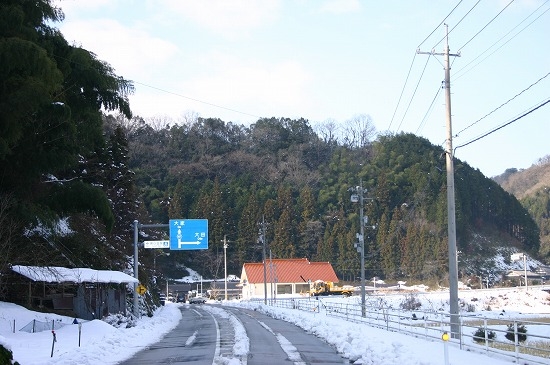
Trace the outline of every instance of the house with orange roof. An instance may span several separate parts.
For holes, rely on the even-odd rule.
[[[265,297],[265,289],[264,282],[267,286],[268,298],[274,298],[280,295],[309,295],[310,284],[316,280],[331,281],[335,283],[339,281],[333,268],[329,262],[311,262],[306,258],[297,258],[293,259],[268,259],[265,263],[245,263],[243,266],[240,281],[240,285],[242,285],[242,299],[259,298]]]

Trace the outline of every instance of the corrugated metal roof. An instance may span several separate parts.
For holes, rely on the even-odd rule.
[[[138,283],[137,279],[124,273],[118,271],[102,270],[95,270],[87,268],[76,268],[72,269],[61,267],[46,267],[30,266],[14,265],[12,270],[34,281],[42,281],[52,283],[61,283],[66,282],[81,283],[85,282],[98,283]]]
[[[266,261],[266,273],[267,281],[271,282],[275,281],[279,283],[294,283],[320,280],[338,282],[339,280],[332,266],[329,262],[309,262],[306,257],[299,259],[274,259]],[[264,267],[263,263],[244,263],[241,278],[242,280],[246,279],[250,283],[264,283]]]

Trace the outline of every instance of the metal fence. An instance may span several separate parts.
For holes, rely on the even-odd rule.
[[[409,310],[384,306],[373,297],[366,303],[363,317],[362,305],[358,303],[326,300],[317,298],[296,298],[268,300],[267,304],[271,306],[319,313],[353,322],[360,323],[390,331],[402,333],[431,340],[441,340],[444,333],[449,335],[449,343],[459,346],[462,350],[490,353],[492,357],[506,358],[518,364],[550,364],[550,337],[546,336],[541,329],[550,325],[550,322],[487,318],[469,312],[459,314],[459,333],[451,333],[450,314],[440,311]]]

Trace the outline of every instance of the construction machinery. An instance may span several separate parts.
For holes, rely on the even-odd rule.
[[[354,287],[350,285],[338,286],[334,284],[334,283],[330,281],[317,280],[310,284],[310,295],[314,296],[337,295],[350,296],[354,293]]]

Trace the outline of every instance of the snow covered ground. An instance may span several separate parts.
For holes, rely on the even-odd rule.
[[[0,302],[0,343],[12,350],[15,358],[21,365],[56,364],[116,364],[128,358],[140,350],[162,339],[163,335],[174,328],[181,317],[179,306],[188,304],[169,303],[156,311],[152,318],[144,317],[138,320],[136,326],[131,328],[116,328],[100,320],[84,322],[80,325],[71,323],[75,319],[56,315],[32,312],[11,303]],[[444,346],[442,341],[430,341],[343,320],[320,313],[270,307],[257,302],[231,301],[215,307],[212,301],[204,305],[207,309],[231,316],[229,307],[240,306],[263,311],[277,318],[292,322],[324,339],[356,364],[399,365],[419,365],[444,364]],[[489,317],[502,315],[504,309],[508,318],[550,317],[550,294],[531,287],[526,294],[524,288],[512,288],[496,293],[492,291],[460,291],[459,297],[467,302],[475,297],[476,314]],[[512,360],[461,350],[452,343],[448,346],[449,364],[482,364],[486,365],[513,364]],[[35,333],[18,331],[33,320],[66,325],[55,329],[55,340],[51,330]],[[417,296],[424,307],[445,306],[448,299],[447,291]],[[249,340],[243,327],[233,320],[236,336],[235,355],[244,355],[248,350]],[[537,328],[537,334],[550,337],[550,325]],[[383,299],[390,303],[394,300],[396,304],[403,300],[403,296],[388,295]],[[220,363],[239,364],[235,359],[220,359]],[[358,297],[352,297],[344,300],[358,300]],[[491,311],[486,310],[490,305]]]

